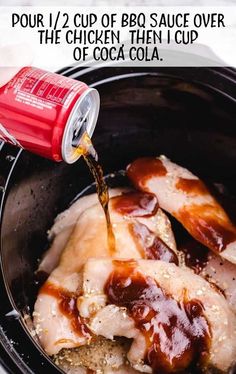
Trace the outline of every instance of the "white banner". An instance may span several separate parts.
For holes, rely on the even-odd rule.
[[[0,7],[0,66],[20,66],[33,63],[33,65],[50,70],[55,70],[68,65],[78,64],[82,66],[100,65],[137,66],[236,66],[236,7],[196,7],[177,7],[35,7]]]

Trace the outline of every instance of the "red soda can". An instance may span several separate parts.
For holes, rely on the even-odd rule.
[[[0,139],[20,147],[44,157],[57,161],[63,160],[68,163],[74,163],[80,156],[79,152],[76,152],[82,132],[86,129],[87,133],[92,136],[97,120],[100,104],[99,95],[96,89],[89,88],[85,83],[50,72],[33,67],[24,67],[4,86],[0,88]]]

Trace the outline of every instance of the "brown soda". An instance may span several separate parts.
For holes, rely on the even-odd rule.
[[[75,152],[76,152],[82,155],[87,165],[95,180],[98,197],[100,203],[103,209],[105,215],[107,227],[108,247],[112,255],[115,251],[115,238],[110,217],[109,208],[108,206],[109,202],[109,194],[108,187],[105,181],[102,167],[99,163],[97,153],[93,145],[90,137],[86,131],[84,131],[81,137],[79,145]]]

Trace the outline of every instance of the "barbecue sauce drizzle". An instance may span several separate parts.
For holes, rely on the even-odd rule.
[[[145,259],[160,260],[170,263],[175,263],[177,266],[179,262],[176,254],[165,242],[149,229],[146,225],[137,222],[129,225],[129,230],[135,240],[141,254],[141,257]],[[150,238],[152,242],[150,244]]]
[[[236,231],[231,222],[225,218],[222,222],[221,218],[219,213],[217,216],[217,205],[207,204],[196,205],[192,204],[179,210],[179,212],[175,214],[176,218],[182,223],[190,234],[197,240],[209,248],[217,254],[222,252],[228,245],[236,240]]]
[[[166,176],[167,172],[167,170],[163,163],[160,159],[152,157],[144,157],[136,160],[129,165],[127,169],[127,175],[134,184],[136,188],[143,190],[147,190],[146,185],[147,180],[151,177],[156,177],[154,176],[162,177]]]
[[[40,288],[39,294],[46,294],[52,296],[58,300],[58,306],[61,313],[69,319],[72,330],[80,336],[86,338],[90,340],[92,337],[90,331],[86,325],[86,320],[80,316],[77,306],[77,302],[78,294],[71,292],[51,283],[50,281],[46,281],[46,283]]]
[[[162,240],[144,224],[137,221],[129,224],[129,231],[135,241],[140,253],[142,259],[147,259],[160,260],[173,263],[178,264],[178,258],[174,251]],[[124,216],[126,216],[134,218],[143,217],[147,218],[156,215],[159,208],[158,200],[154,194],[137,191],[132,191],[112,198],[111,201],[113,209]]]
[[[207,195],[209,192],[207,188],[203,182],[199,179],[190,179],[179,177],[177,182],[175,186],[176,186],[177,189],[182,190],[182,191],[192,195]]]
[[[222,209],[216,200],[211,203],[203,204],[195,204],[187,205],[174,214],[175,218],[181,222],[190,234],[204,245],[210,248],[216,253],[218,254],[225,250],[228,245],[236,240],[236,231],[235,227],[228,218],[226,214],[222,213]],[[154,157],[146,157],[137,159],[128,166],[127,171],[127,175],[134,185],[138,189],[149,193],[149,189],[147,185],[148,180],[153,177],[165,177],[168,173],[166,168],[161,159],[157,159]],[[209,193],[208,189],[202,181],[197,178],[191,179],[183,178],[179,177],[175,186],[177,190],[179,190],[190,196],[203,196]]]
[[[166,293],[152,277],[142,275],[136,268],[137,265],[135,260],[125,261],[113,260],[114,269],[107,281],[104,290],[109,303],[126,308],[128,314],[135,322],[136,328],[140,330],[146,339],[146,346],[147,348],[144,363],[151,366],[154,374],[164,374],[176,372],[182,372],[186,369],[198,365],[203,365],[207,362],[211,339],[211,333],[210,328],[204,314],[204,308],[199,300],[188,300],[186,291],[182,302],[178,302],[171,296]]]
[[[227,246],[227,245],[236,240],[236,231],[232,224],[226,215],[222,218],[221,208],[215,200],[215,203],[209,204],[191,205],[186,208],[182,208],[178,213],[177,216],[195,238],[203,244],[207,244],[214,252],[219,253],[223,251]],[[210,193],[204,183],[198,179],[191,179],[179,178],[176,184],[176,188],[190,195],[195,195],[202,196]]]
[[[128,192],[123,194],[119,196],[116,196],[111,199],[113,209],[122,215],[133,217],[149,217],[154,216],[157,212],[159,208],[159,204],[157,199],[154,194],[136,191],[131,191],[133,192]]]

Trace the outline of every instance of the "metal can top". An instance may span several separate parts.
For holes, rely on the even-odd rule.
[[[99,111],[100,104],[100,100],[99,95],[97,90],[93,88],[88,88],[80,97],[75,104],[66,124],[63,135],[61,149],[62,157],[65,162],[70,164],[75,162],[81,156],[76,150],[79,146],[81,137],[85,128],[90,138],[94,131]]]

